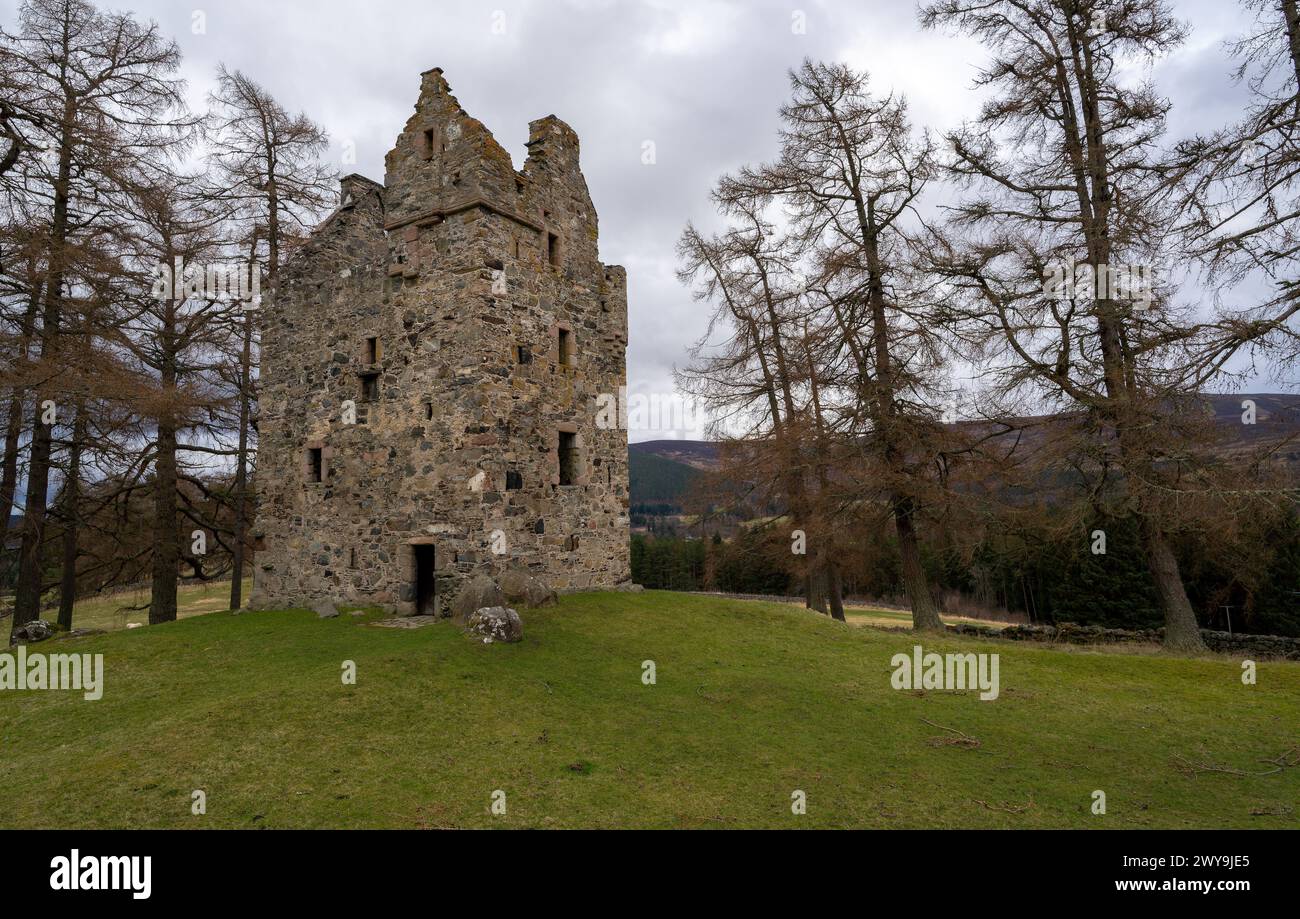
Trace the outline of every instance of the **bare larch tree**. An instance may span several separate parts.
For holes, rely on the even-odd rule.
[[[1209,427],[1199,392],[1225,373],[1225,364],[1251,337],[1237,317],[1177,300],[1172,273],[1189,262],[1171,229],[1176,223],[1163,140],[1168,103],[1140,75],[1143,67],[1180,44],[1186,31],[1162,0],[1133,0],[1118,4],[1079,0],[941,0],[921,7],[921,22],[928,27],[949,27],[979,39],[992,55],[975,80],[989,95],[976,119],[947,136],[950,174],[969,190],[946,229],[951,238],[934,237],[929,246],[959,285],[954,310],[964,312],[964,329],[982,344],[973,354],[991,388],[1003,396],[1018,394],[1059,415],[1046,440],[1051,453],[1089,480],[1088,500],[1104,504],[1108,514],[1134,517],[1164,616],[1166,647],[1184,652],[1204,647],[1175,553],[1174,536],[1190,527],[1186,506],[1216,491],[1197,450]]]
[[[110,202],[123,168],[172,148],[184,124],[180,82],[173,77],[180,58],[175,44],[162,39],[155,24],[142,25],[128,15],[102,12],[82,0],[29,0],[20,8],[17,34],[0,33],[0,68],[19,106],[36,117],[30,135],[43,148],[47,179],[36,192],[44,212],[41,217],[44,275],[33,333],[33,409],[14,624],[15,630],[38,616],[41,603],[42,567],[54,421],[63,395],[57,390],[62,369],[74,358],[75,348],[64,348],[60,333],[85,261],[97,256],[85,239],[103,231],[105,223],[120,220]]]
[[[319,159],[329,142],[324,130],[303,113],[290,114],[265,88],[245,74],[222,66],[218,70],[218,86],[212,95],[208,126],[214,195],[229,207],[233,218],[245,226],[242,236],[253,250],[265,243],[267,292],[272,299],[287,248],[306,236],[333,197],[336,176]],[[253,374],[254,314],[249,310],[245,315],[237,376],[241,392],[235,488],[234,562],[230,606],[237,610],[242,604],[242,577],[248,515],[247,498],[251,404],[255,399]]]
[[[808,366],[808,383],[817,393],[813,416],[856,449],[845,469],[853,470],[859,497],[880,495],[897,533],[903,583],[917,631],[944,628],[922,561],[917,522],[934,490],[932,472],[937,433],[935,404],[943,398],[941,329],[931,320],[927,298],[916,296],[906,224],[916,217],[914,206],[937,169],[930,141],[913,135],[903,98],[872,96],[866,75],[845,66],[807,61],[790,75],[793,99],[782,108],[781,151],[773,163],[746,169],[720,183],[718,197],[724,210],[766,204],[778,207],[802,249],[806,276],[819,308],[809,327],[822,344],[809,352],[820,357]],[[852,501],[822,506],[820,513],[835,514],[853,508]]]

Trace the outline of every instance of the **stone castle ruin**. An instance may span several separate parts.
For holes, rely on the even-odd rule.
[[[623,430],[598,423],[598,398],[616,396],[625,384],[627,313],[625,270],[599,262],[597,219],[579,164],[578,135],[553,115],[531,123],[527,161],[521,171],[484,126],[460,108],[439,68],[424,73],[417,107],[387,158],[384,185],[354,174],[341,180],[341,204],[281,272],[280,287],[263,316],[257,546],[252,605],[267,608],[306,605],[323,600],[384,606],[402,615],[447,615],[459,587],[474,575],[529,575],[556,591],[613,588],[630,581],[627,446]]]

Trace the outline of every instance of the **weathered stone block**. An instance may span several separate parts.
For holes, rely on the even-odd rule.
[[[523,605],[529,609],[556,605],[557,599],[555,591],[528,572],[517,569],[510,569],[503,574],[500,581],[500,588],[507,602]]]
[[[50,622],[39,619],[35,619],[13,631],[11,637],[12,643],[35,643],[49,639],[54,633]]]
[[[452,605],[452,615],[455,620],[465,622],[478,609],[504,605],[505,598],[501,590],[493,579],[485,575],[477,575],[462,585]]]
[[[467,632],[480,638],[485,643],[503,642],[510,643],[522,642],[523,634],[522,620],[514,609],[499,607],[479,609],[470,615],[467,625]]]

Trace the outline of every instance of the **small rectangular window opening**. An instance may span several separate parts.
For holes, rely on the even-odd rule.
[[[323,450],[320,448],[308,448],[307,465],[308,481],[312,483],[321,483],[323,480]]]
[[[576,481],[578,460],[577,453],[577,435],[569,432],[559,432],[559,469],[560,485],[565,486],[573,485]]]
[[[573,360],[573,338],[572,333],[569,329],[558,328],[557,355],[557,361],[562,366],[572,366]]]
[[[366,374],[361,376],[361,394],[363,403],[374,403],[379,401],[379,374]]]
[[[365,348],[365,364],[372,365],[379,363],[380,354],[380,350],[378,338],[374,337],[370,337],[366,339]]]

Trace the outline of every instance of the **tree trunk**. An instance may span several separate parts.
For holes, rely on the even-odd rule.
[[[150,625],[175,621],[177,614],[177,587],[179,556],[176,504],[177,475],[176,462],[176,432],[168,418],[159,422],[157,441],[157,457],[155,461],[153,557],[151,594],[149,621]]]
[[[1282,9],[1286,26],[1288,41],[1288,46],[1297,87],[1300,90],[1300,12],[1297,8],[1297,0],[1282,0]]]
[[[64,631],[71,631],[76,596],[77,576],[79,504],[79,482],[81,459],[86,426],[84,406],[78,404],[69,453],[69,463],[62,501],[64,522],[63,541],[63,558],[58,622]]]
[[[827,568],[828,597],[831,617],[838,621],[846,623],[843,601],[841,573],[838,566],[833,562],[829,562]]]
[[[28,478],[24,506],[19,568],[11,635],[24,625],[39,617],[43,590],[42,552],[44,542],[53,426],[44,422],[43,394],[38,390],[35,401],[33,431],[29,457]],[[56,355],[62,317],[62,298],[67,259],[68,215],[72,149],[71,126],[75,123],[73,102],[66,99],[59,149],[58,175],[54,185],[53,211],[49,238],[48,273],[45,286],[41,328],[39,333],[40,357],[47,365],[52,364]]]
[[[876,380],[875,417],[884,457],[890,472],[901,472],[905,467],[905,450],[898,445],[898,419],[894,403],[895,394],[892,360],[874,203],[863,201],[859,194],[855,202],[869,269],[868,304],[872,314],[872,344],[875,355],[875,374]],[[903,582],[912,612],[914,631],[944,631],[943,626],[931,593],[921,559],[914,518],[914,500],[896,494],[892,501],[899,545]]]
[[[894,514],[899,546],[903,583],[912,612],[914,631],[941,631],[945,629],[930,591],[922,563],[919,545],[914,526],[914,509],[910,499],[899,498],[894,501]]]
[[[827,586],[825,573],[820,564],[815,564],[809,567],[806,592],[806,606],[824,615],[828,614],[827,599]]]
[[[3,557],[7,543],[10,519],[15,508],[14,501],[17,491],[17,473],[22,427],[22,418],[25,407],[22,388],[16,386],[10,399],[5,436],[3,459],[0,463],[0,523],[0,558]],[[28,357],[39,297],[33,292],[22,320],[20,341],[15,363],[24,363]]]
[[[16,392],[10,401],[5,436],[3,459],[0,463],[0,518],[0,557],[3,556],[7,541],[10,519],[14,510],[14,500],[17,488],[17,469],[22,426],[23,400]]]
[[[235,483],[235,504],[233,541],[232,580],[229,609],[238,611],[242,605],[242,587],[243,567],[246,536],[246,499],[250,369],[251,357],[252,318],[251,312],[245,312],[240,371],[240,410],[238,456]]]
[[[1144,522],[1144,534],[1149,566],[1161,600],[1165,618],[1165,631],[1164,646],[1167,650],[1183,653],[1202,652],[1206,650],[1195,615],[1185,591],[1177,560],[1165,535],[1154,522]]]
[[[1115,196],[1110,181],[1110,154],[1101,124],[1101,91],[1093,66],[1089,43],[1076,36],[1071,40],[1076,52],[1076,70],[1083,104],[1085,141],[1072,130],[1071,155],[1077,165],[1085,162],[1090,184],[1079,183],[1082,234],[1087,244],[1090,263],[1096,266],[1110,265],[1113,248],[1110,219]],[[1126,489],[1134,493],[1135,471],[1148,469],[1151,462],[1143,450],[1133,450],[1131,443],[1134,431],[1142,428],[1143,420],[1134,418],[1133,401],[1137,394],[1133,379],[1133,359],[1125,348],[1124,311],[1112,296],[1097,300],[1097,333],[1108,403],[1104,417],[1113,424],[1126,476]],[[1142,533],[1149,565],[1166,618],[1166,649],[1185,651],[1205,650],[1196,620],[1186,595],[1177,561],[1157,520],[1143,514]],[[1077,56],[1082,51],[1082,71]]]
[[[43,590],[43,550],[45,538],[46,511],[52,443],[52,426],[42,422],[42,400],[37,399],[24,508],[18,579],[15,597],[15,607],[12,627],[14,631],[39,617]]]

